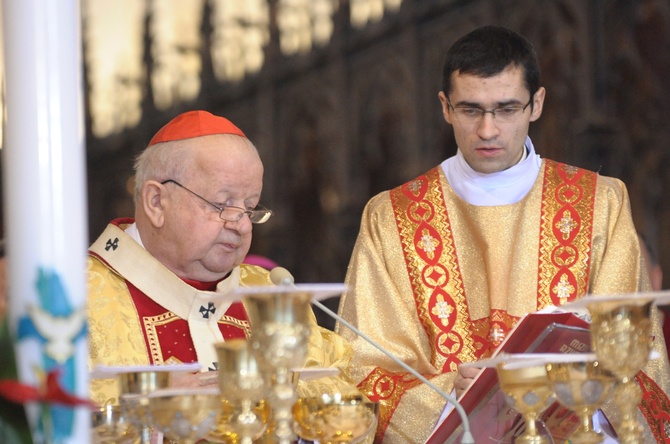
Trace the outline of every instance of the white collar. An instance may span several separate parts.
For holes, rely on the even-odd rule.
[[[218,283],[215,292],[199,290],[189,285],[169,270],[148,252],[141,244],[135,223],[124,230],[113,224],[109,224],[105,230],[89,250],[103,260],[122,277],[127,280],[156,303],[188,322],[189,330],[193,340],[198,360],[205,370],[217,361],[216,352],[213,344],[224,340],[217,323],[236,299],[231,293],[240,286],[240,267],[235,267],[225,279]],[[215,316],[208,315],[215,312]]]
[[[541,165],[541,158],[535,151],[531,139],[527,137],[525,143],[526,153],[517,164],[503,171],[489,174],[480,173],[472,169],[467,163],[459,149],[456,155],[445,160],[441,165],[448,182],[458,196],[470,204],[480,206],[489,206],[513,204],[524,198],[530,190],[535,182],[539,173]]]

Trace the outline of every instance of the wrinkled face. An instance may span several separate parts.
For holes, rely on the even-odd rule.
[[[207,282],[219,280],[242,262],[249,250],[252,237],[252,224],[248,216],[244,215],[239,221],[231,222],[220,219],[218,211],[212,206],[175,184],[168,183],[164,186],[164,223],[160,236],[168,247],[160,260],[180,277]],[[229,205],[252,210],[259,202],[262,189],[263,166],[257,152],[248,141],[239,137],[215,135],[184,141],[193,145],[192,149],[196,152],[194,163],[178,181],[184,186],[220,207]]]
[[[500,118],[495,118],[492,113],[485,113],[480,119],[473,121],[460,118],[452,108],[472,107],[490,110],[506,107],[524,107],[531,99],[530,94],[524,83],[522,70],[518,67],[510,66],[499,74],[489,78],[483,78],[472,75],[452,73],[452,88],[448,99],[443,91],[438,94],[442,107],[444,119],[453,127],[456,142],[467,163],[476,171],[482,173],[492,173],[502,171],[514,165],[521,159],[530,122],[537,120],[541,116],[545,90],[541,88],[532,96],[532,104],[516,114],[513,119],[502,122]]]

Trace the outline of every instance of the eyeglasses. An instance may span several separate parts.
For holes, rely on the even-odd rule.
[[[525,106],[517,105],[507,105],[496,108],[490,110],[486,110],[480,107],[462,106],[455,107],[451,105],[449,97],[447,97],[448,106],[452,109],[457,119],[464,123],[476,123],[480,121],[486,113],[491,113],[493,117],[497,122],[504,123],[512,123],[519,117],[532,102],[532,97]]]
[[[216,209],[219,213],[220,219],[230,222],[236,222],[241,220],[245,214],[249,217],[250,221],[255,224],[261,224],[266,222],[272,215],[272,211],[258,204],[253,210],[247,210],[240,207],[225,205],[227,206],[220,206],[211,202],[203,197],[174,180],[170,179],[160,183],[163,184],[172,183],[187,191]]]

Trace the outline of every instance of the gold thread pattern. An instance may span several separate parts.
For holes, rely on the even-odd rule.
[[[644,372],[640,371],[635,377],[642,391],[642,399],[639,408],[646,420],[657,442],[664,443],[670,441],[670,401],[662,389],[648,376]]]
[[[391,190],[390,195],[410,280],[413,290],[419,317],[432,345],[431,364],[442,371],[455,371],[459,363],[477,359],[479,353],[472,340],[472,323],[469,317],[462,279],[456,256],[455,247],[440,180],[439,169],[435,167],[426,174],[409,183]]]
[[[407,390],[420,384],[420,381],[405,371],[396,373],[387,371],[377,367],[362,381],[358,385],[359,390],[371,400],[379,404],[378,426],[375,439],[375,443],[381,443],[387,428],[402,396]]]
[[[590,261],[592,230],[597,174],[589,171],[545,159],[545,172],[543,180],[538,273],[538,294],[537,309],[541,309],[549,305],[561,305],[587,293]]]

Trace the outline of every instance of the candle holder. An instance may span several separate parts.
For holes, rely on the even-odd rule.
[[[377,404],[361,396],[355,396],[343,397],[339,395],[332,396],[325,394],[319,397],[299,399],[295,405],[293,411],[296,428],[300,437],[307,440],[314,441],[325,444],[356,443],[362,441],[372,430],[376,428],[378,411]]]
[[[595,444],[603,442],[605,436],[600,432],[593,429],[593,413],[611,397],[617,378],[597,360],[595,354],[588,353],[586,354],[557,354],[548,356],[546,366],[548,380],[558,402],[575,413],[580,418],[580,426],[570,437],[570,441],[574,443]]]
[[[228,442],[233,441],[243,444],[250,444],[255,440],[261,437],[267,428],[270,412],[270,408],[265,399],[269,386],[257,363],[248,341],[241,339],[235,339],[221,343],[215,344],[218,358],[218,370],[219,386],[221,397],[221,416],[215,431],[209,434],[207,438],[211,441],[218,442]]]

